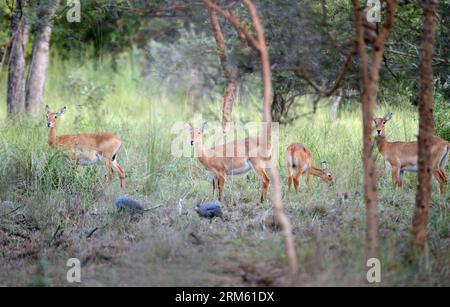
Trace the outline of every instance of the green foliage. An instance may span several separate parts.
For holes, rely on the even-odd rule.
[[[203,33],[198,33],[192,30],[188,31],[181,30],[179,39],[175,43],[169,44],[165,44],[155,41],[151,41],[148,46],[147,53],[149,70],[148,75],[150,78],[158,80],[161,84],[172,87],[176,91],[188,93],[192,96],[194,101],[202,100],[210,94],[215,85],[217,79],[221,79],[223,74],[217,60],[217,54],[210,51],[215,49],[215,43],[214,38]]]
[[[145,48],[150,39],[166,40],[171,38],[180,24],[178,20],[171,18],[151,18],[147,16],[167,5],[165,1],[159,0],[155,1],[123,0],[90,0],[81,2],[81,22],[69,23],[66,18],[66,2],[62,1],[59,14],[56,18],[52,36],[53,48],[58,50],[59,54],[65,58],[84,57],[87,51],[91,52],[90,56],[99,58],[112,53],[117,55],[129,51],[133,47]],[[111,61],[112,66],[116,64]]]
[[[450,142],[450,101],[446,100],[440,95],[436,94],[437,97],[435,97],[434,106],[435,130],[435,134]]]
[[[86,121],[90,120],[101,125],[106,111],[105,101],[107,93],[112,91],[113,84],[111,85],[96,84],[95,82],[86,80],[78,74],[73,73],[68,76],[65,86],[66,90],[72,92],[72,100],[76,109],[76,115],[73,122],[82,125],[86,125]]]
[[[11,8],[6,4],[8,3],[1,1],[3,2],[0,2],[0,51],[0,59],[3,54],[4,50],[4,49],[9,39],[9,32],[4,30],[9,28],[9,22],[11,14]]]

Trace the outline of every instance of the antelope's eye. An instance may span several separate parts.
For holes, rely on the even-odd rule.
[[[333,176],[330,174],[328,174],[328,177],[331,178]]]
[[[56,115],[55,114],[54,119],[57,119],[59,117]]]
[[[387,124],[386,123],[386,121],[383,121],[383,125]]]

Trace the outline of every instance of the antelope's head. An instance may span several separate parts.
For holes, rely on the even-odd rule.
[[[50,110],[49,106],[47,104],[45,108],[47,120],[47,126],[48,128],[52,128],[56,127],[57,121],[60,116],[64,114],[67,108],[64,106],[59,112],[53,113]]]
[[[373,119],[375,126],[375,137],[384,137],[385,135],[385,125],[388,121],[392,119],[392,113],[390,113],[383,118],[373,118]]]
[[[322,173],[320,177],[322,180],[330,186],[333,185],[333,178],[331,170],[330,170],[327,162],[325,161],[323,161],[322,164]]]
[[[191,135],[191,145],[193,146],[198,143],[201,143],[203,138],[203,132],[207,125],[205,122],[201,127],[202,128],[195,128],[191,125],[187,123],[185,124],[185,128],[189,130]]]

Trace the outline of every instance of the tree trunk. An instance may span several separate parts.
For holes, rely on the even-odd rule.
[[[433,107],[432,103],[433,97],[433,88],[432,79],[433,75],[432,68],[432,61],[435,36],[437,0],[423,0],[422,4],[424,12],[424,18],[421,51],[420,78],[419,124],[418,151],[418,182],[415,211],[413,222],[413,245],[420,248],[424,248],[427,237],[427,230],[429,206],[431,199],[432,186],[431,183],[431,138],[433,134]]]
[[[222,125],[225,137],[229,126],[228,128],[228,124],[232,122],[232,111],[239,83],[240,75],[238,68],[232,67],[228,64],[228,59],[225,41],[217,16],[216,10],[210,8],[210,21],[214,35],[219,55],[220,62],[226,79],[227,79],[228,85],[225,91],[224,96],[222,118]],[[211,0],[212,5],[217,5],[217,0]]]
[[[219,7],[211,0],[202,0],[206,5],[220,14],[223,18],[227,19],[236,30],[240,38],[245,40],[259,52],[262,69],[262,79],[264,88],[263,103],[263,129],[262,138],[263,144],[269,140],[271,135],[271,125],[272,121],[271,114],[271,107],[273,91],[272,86],[272,75],[270,65],[270,59],[267,47],[263,28],[258,15],[257,9],[251,0],[242,0],[250,14],[253,26],[256,33],[256,37],[243,26],[237,16]],[[285,246],[289,267],[289,276],[292,282],[296,278],[299,270],[291,224],[283,210],[279,173],[276,165],[270,164],[270,170],[273,198],[274,214],[282,229]],[[267,148],[263,145],[263,152],[267,157]]]
[[[7,45],[5,47],[4,54],[3,52],[2,58],[0,64],[0,82],[1,82],[3,74],[3,68],[6,62],[8,61],[11,47],[13,42],[13,37],[11,36],[9,41]]]
[[[54,16],[59,5],[60,0],[52,0],[46,2],[39,7],[38,18],[35,25],[35,37],[29,73],[26,85],[26,107],[27,113],[33,116],[37,116],[39,114],[43,98],[45,81],[49,55],[49,48]]]
[[[25,109],[25,73],[26,69],[25,50],[28,42],[29,30],[29,22],[27,16],[28,0],[18,0],[11,21],[11,35],[12,41],[8,64],[8,75],[7,98],[7,111],[9,116],[23,115]]]
[[[238,80],[237,78],[233,78],[228,81],[228,85],[225,92],[224,96],[223,111],[222,125],[225,132],[227,129],[227,125],[232,122],[232,112],[234,103],[236,96],[237,90],[239,85]]]
[[[283,96],[280,94],[275,90],[273,95],[273,99],[271,109],[272,119],[274,122],[278,122],[280,123],[285,112],[286,102]]]
[[[242,0],[249,11],[256,32],[258,44],[257,48],[260,54],[262,69],[262,77],[264,89],[263,102],[263,130],[262,139],[266,142],[271,139],[271,125],[272,121],[271,114],[271,107],[273,91],[272,84],[272,76],[270,64],[270,59],[263,28],[260,21],[256,8],[251,0]],[[286,252],[289,264],[291,280],[294,280],[297,276],[299,270],[294,241],[292,233],[292,228],[289,220],[283,210],[279,172],[277,166],[273,163],[271,163],[270,170],[273,198],[275,216],[282,228]]]
[[[366,207],[367,231],[367,258],[372,258],[377,257],[378,251],[378,238],[379,220],[377,208],[377,196],[375,162],[372,153],[372,137],[373,131],[372,122],[376,101],[379,79],[379,72],[384,52],[384,46],[385,40],[389,35],[394,23],[397,6],[396,0],[386,0],[387,6],[387,12],[382,29],[373,43],[373,52],[371,64],[369,67],[369,57],[366,49],[363,25],[363,18],[359,0],[352,0],[354,10],[357,48],[360,59],[361,94],[363,127],[363,154],[364,176],[364,191]]]
[[[332,121],[336,121],[337,119],[338,111],[341,99],[342,99],[341,91],[340,90],[337,94],[337,96],[334,96],[333,99],[331,114],[331,119]]]

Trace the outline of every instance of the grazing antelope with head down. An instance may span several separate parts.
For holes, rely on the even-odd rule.
[[[298,143],[293,143],[288,146],[286,153],[286,162],[288,173],[288,192],[291,190],[292,180],[294,184],[295,192],[298,193],[298,189],[301,178],[301,175],[306,175],[306,182],[308,186],[308,190],[311,190],[310,183],[310,175],[316,176],[320,178],[329,185],[333,185],[333,180],[331,171],[329,170],[328,165],[326,161],[322,162],[322,166],[320,169],[312,165],[313,160],[310,151],[306,148],[304,144]]]
[[[203,146],[203,132],[206,124],[203,124],[201,128],[193,128],[190,124],[186,124],[186,128],[190,129],[191,137],[191,145],[195,147],[199,161],[209,172],[209,176],[213,181],[213,193],[216,181],[220,201],[223,201],[225,179],[229,175],[236,175],[246,173],[252,169],[258,174],[262,181],[262,187],[261,202],[267,201],[268,196],[268,192],[270,180],[265,171],[267,162],[271,159],[272,144],[267,144],[268,157],[263,156],[263,152],[262,148],[263,144],[259,137],[250,137],[234,141],[234,142],[222,145],[218,145],[208,149]]]
[[[375,136],[377,148],[383,157],[386,165],[392,172],[392,179],[394,187],[403,187],[403,176],[405,171],[412,171],[417,172],[418,168],[418,141],[406,142],[388,142],[386,139],[385,124],[392,119],[392,112],[383,118],[374,118],[373,120],[375,124]],[[431,136],[431,169],[440,186],[440,192],[444,193],[445,189],[445,185],[448,181],[448,178],[445,172],[445,167],[450,151],[450,143],[436,136]]]
[[[121,148],[122,142],[117,136],[109,132],[101,132],[67,135],[57,136],[57,122],[59,117],[65,113],[67,107],[63,107],[58,113],[51,113],[48,104],[45,108],[47,119],[47,127],[50,129],[48,139],[48,143],[51,147],[63,149],[69,159],[74,161],[78,165],[87,165],[103,161],[108,172],[108,181],[111,182],[114,176],[114,169],[120,177],[121,187],[125,187],[125,174],[117,161],[117,156]]]

